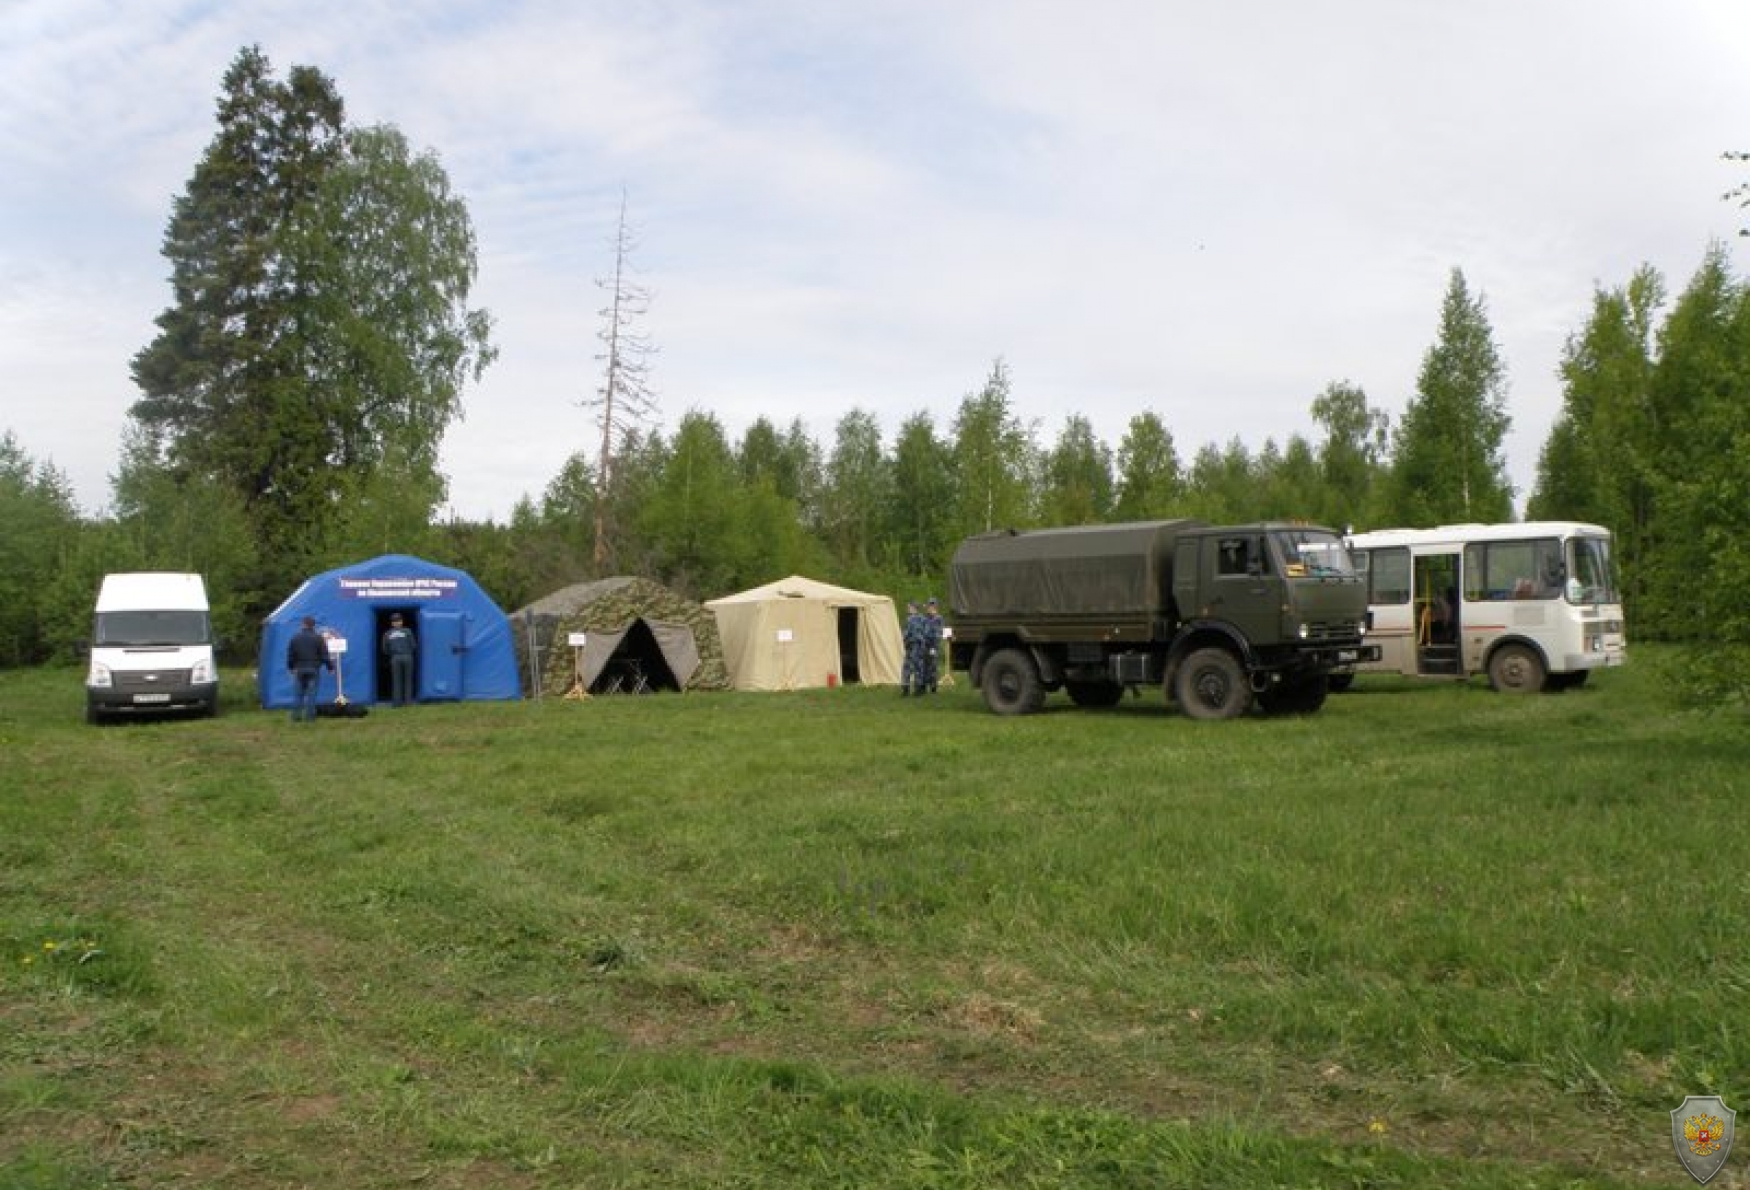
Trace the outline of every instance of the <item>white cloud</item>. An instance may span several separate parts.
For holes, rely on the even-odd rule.
[[[852,404],[879,412],[888,429],[925,407],[944,425],[1000,354],[1011,364],[1017,409],[1050,439],[1069,410],[1086,413],[1112,445],[1144,406],[1163,413],[1186,457],[1206,442],[1311,434],[1310,402],[1331,380],[1353,380],[1394,417],[1411,391],[1453,267],[1483,293],[1512,376],[1511,466],[1523,488],[1560,397],[1554,366],[1598,284],[1615,285],[1649,261],[1680,289],[1708,243],[1747,220],[1718,195],[1740,178],[1719,152],[1748,146],[1750,10],[1734,0],[1480,2],[1443,8],[1373,0],[1314,6],[1279,0],[1220,6],[1141,0],[707,4],[699,0],[633,6],[536,0],[410,6],[382,0],[163,0],[123,6],[91,0],[21,0],[0,11],[0,351],[6,427],[69,471],[88,507],[103,503],[131,390],[126,367],[169,295],[157,249],[171,203],[210,136],[221,75],[240,46],[257,41],[280,69],[310,63],[334,77],[355,122],[391,122],[438,155],[475,216],[482,256],[478,299],[495,313],[502,352],[445,445],[456,510],[502,516],[591,437],[579,398],[594,387],[598,292],[622,186],[630,195],[666,419],[704,407],[736,433],[755,417],[803,418],[823,444]]]

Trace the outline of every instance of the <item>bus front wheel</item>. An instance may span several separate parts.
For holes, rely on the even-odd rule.
[[[1540,691],[1544,686],[1546,671],[1541,657],[1531,648],[1521,645],[1505,645],[1495,651],[1488,663],[1488,677],[1491,688],[1499,692],[1514,693],[1530,693]]]

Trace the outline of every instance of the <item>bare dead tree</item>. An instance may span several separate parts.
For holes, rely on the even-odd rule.
[[[603,323],[598,336],[605,350],[594,358],[604,364],[603,380],[594,397],[584,403],[597,410],[596,424],[601,434],[596,478],[593,561],[597,574],[603,573],[611,556],[609,514],[613,475],[620,447],[632,433],[654,420],[657,405],[649,384],[649,360],[656,350],[638,324],[650,307],[651,291],[632,280],[632,255],[637,240],[627,218],[627,195],[623,189],[614,240],[612,277],[595,283],[608,294],[608,303],[599,313]]]

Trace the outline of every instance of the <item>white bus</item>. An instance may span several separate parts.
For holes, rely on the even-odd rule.
[[[1625,662],[1624,616],[1613,561],[1610,531],[1592,524],[1550,521],[1487,525],[1467,524],[1424,529],[1390,529],[1350,535],[1348,542],[1356,567],[1366,580],[1369,594],[1368,642],[1380,646],[1380,660],[1356,667],[1354,671],[1465,678],[1484,672],[1494,690],[1517,692],[1564,689],[1582,684],[1592,670]],[[1335,675],[1333,688],[1348,686],[1353,675]]]

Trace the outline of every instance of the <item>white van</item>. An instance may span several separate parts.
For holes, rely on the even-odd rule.
[[[103,579],[98,595],[87,679],[87,721],[96,723],[108,716],[190,710],[209,716],[217,713],[218,683],[207,596],[200,574],[150,572],[109,574]]]

